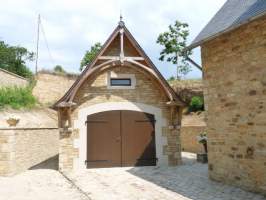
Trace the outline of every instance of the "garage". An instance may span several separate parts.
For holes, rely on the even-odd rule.
[[[59,170],[64,171],[73,171],[83,170],[87,168],[100,168],[134,166],[175,166],[181,164],[181,150],[180,135],[181,121],[184,103],[171,87],[134,38],[125,25],[123,21],[119,21],[118,25],[104,44],[101,49],[89,65],[88,64],[67,92],[53,106],[58,112],[60,138],[59,157]]]
[[[87,126],[87,158],[86,163],[88,168],[114,167],[129,166],[151,166],[156,165],[155,133],[154,124],[155,122],[154,115],[142,112],[123,110],[118,110],[114,111],[107,111],[89,115],[86,122]]]

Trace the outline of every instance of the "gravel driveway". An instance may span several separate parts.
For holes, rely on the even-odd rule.
[[[64,177],[56,170],[43,169],[29,170],[23,173],[13,177],[0,177],[0,200],[90,200],[161,200],[251,200],[265,200],[266,198],[237,188],[210,181],[207,175],[207,165],[195,163],[195,154],[186,153],[182,155],[186,165],[175,167],[144,167],[93,169],[84,170],[78,173],[66,174],[72,180],[79,189],[75,187]]]
[[[87,200],[86,196],[84,195],[69,183],[58,171],[46,169],[39,169],[37,170],[29,170],[21,174],[17,175],[13,177],[0,177],[0,200]]]

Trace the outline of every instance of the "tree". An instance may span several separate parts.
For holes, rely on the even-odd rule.
[[[54,72],[61,73],[66,73],[66,72],[61,65],[56,65],[54,68]]]
[[[176,79],[174,78],[176,77],[173,76],[169,77],[167,81],[170,82],[174,81]]]
[[[3,41],[0,41],[0,68],[4,69],[24,77],[28,78],[32,77],[32,73],[28,67],[26,65],[26,61],[33,61],[34,59],[34,54],[33,52],[29,52],[26,48],[18,46],[11,46],[7,44]]]
[[[157,43],[163,46],[163,50],[160,53],[160,55],[159,60],[164,61],[170,62],[175,65],[176,65],[177,69],[177,73],[176,75],[177,79],[180,79],[182,75],[186,75],[191,69],[190,70],[191,67],[186,60],[187,55],[191,55],[191,51],[188,51],[185,56],[184,52],[183,51],[187,44],[187,38],[189,34],[188,25],[189,24],[178,22],[180,21],[175,21],[174,25],[169,25],[168,28],[169,30],[160,34],[157,39]]]
[[[99,43],[96,43],[92,46],[91,47],[89,51],[86,51],[86,52],[82,60],[81,59],[80,67],[80,71],[82,71],[84,67],[88,65],[88,64],[92,62],[92,61],[98,53],[100,50],[102,46],[101,43],[97,42]]]

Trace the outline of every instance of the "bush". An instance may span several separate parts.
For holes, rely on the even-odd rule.
[[[66,72],[61,65],[56,65],[54,68],[54,72],[59,73],[65,74]]]
[[[18,68],[18,66],[10,65],[11,66],[4,67],[0,66],[0,68],[1,68],[8,71],[23,77],[29,79],[33,78],[33,74],[28,67],[24,65],[20,65]]]
[[[167,81],[170,82],[175,81],[177,79],[173,76],[172,76],[170,77],[169,77]]]
[[[14,109],[27,108],[31,108],[35,106],[37,102],[36,98],[32,95],[32,87],[29,86],[24,88],[16,87],[10,87],[0,88],[0,107],[1,109],[5,107],[10,107]]]
[[[203,98],[198,96],[193,96],[195,97],[192,97],[189,107],[189,111],[192,112],[203,111],[204,109],[204,102]]]

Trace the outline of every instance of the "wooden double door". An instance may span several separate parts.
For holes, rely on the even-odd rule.
[[[146,113],[134,111],[121,110],[119,111],[110,111],[102,112],[87,116],[87,158],[86,162],[88,168],[115,167],[128,166],[151,166],[156,165],[155,133],[155,121],[153,115]]]

